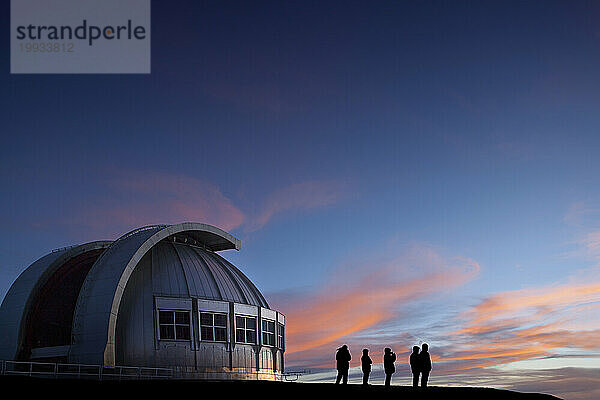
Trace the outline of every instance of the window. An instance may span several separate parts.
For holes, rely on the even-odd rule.
[[[227,314],[204,312],[200,312],[201,340],[210,341],[227,342]]]
[[[236,342],[241,343],[245,343],[256,344],[256,318],[252,317],[236,316]]]
[[[190,315],[189,311],[175,311],[159,310],[159,340],[190,340]]]
[[[278,324],[278,348],[283,349],[284,349],[284,325],[280,324]]]
[[[275,322],[270,320],[267,320],[263,319],[262,322],[262,343],[265,345],[271,346],[275,346]]]

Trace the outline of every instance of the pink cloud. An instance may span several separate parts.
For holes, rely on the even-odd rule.
[[[552,385],[545,389],[545,384],[522,378],[518,362],[568,357],[596,357],[600,348],[600,330],[598,326],[598,310],[600,306],[600,281],[588,277],[547,286],[505,291],[488,296],[453,320],[429,322],[433,328],[426,340],[431,346],[434,363],[433,384],[480,384],[485,381],[488,386],[511,388],[535,387],[535,391],[569,393],[570,398],[595,398],[582,390]],[[362,347],[370,347],[373,361],[380,362],[383,345],[393,347],[399,356],[396,380],[411,378],[406,362],[408,346],[419,343],[410,322],[406,326],[404,313],[410,315],[411,303],[431,298],[432,294],[461,286],[473,278],[479,269],[477,263],[468,259],[446,259],[429,247],[417,247],[385,262],[366,260],[341,266],[338,281],[331,281],[318,291],[304,296],[296,295],[274,301],[288,318],[287,355],[288,365],[327,371],[334,368],[334,350],[340,343],[348,343],[356,356]],[[513,372],[491,373],[489,382],[481,377],[494,368],[510,364]],[[565,377],[566,385],[581,381]],[[547,383],[552,381],[552,373],[548,372]],[[358,368],[358,358],[350,364]]]
[[[266,224],[275,216],[282,213],[299,210],[309,210],[328,206],[336,203],[342,199],[347,193],[347,185],[337,181],[307,181],[299,183],[292,184],[275,191],[267,197],[261,210],[252,220],[248,225],[247,230],[252,231],[260,229]]]
[[[600,231],[592,231],[594,232],[589,232],[585,234],[583,238],[580,240],[580,244],[582,244],[585,250],[585,255],[596,260],[600,258]]]
[[[575,245],[575,249],[565,255],[569,256],[582,257],[598,262],[600,259],[600,208],[593,204],[582,202],[576,202],[571,204],[563,218],[563,221],[572,228],[578,229],[578,238],[570,244]]]
[[[597,311],[600,304],[600,282],[594,280],[587,282],[574,282],[542,287],[506,291],[489,296],[473,307],[462,314],[463,327],[445,335],[453,339],[451,344],[436,355],[436,361],[444,363],[444,370],[446,374],[458,373],[482,367],[493,367],[520,361],[552,357],[556,357],[566,351],[580,351],[584,353],[600,350],[600,331]]]
[[[263,200],[263,205],[257,213],[249,213],[241,208],[216,185],[210,182],[190,176],[148,171],[133,171],[111,170],[99,184],[106,193],[84,203],[80,201],[79,205],[72,207],[74,212],[60,221],[80,239],[96,239],[100,238],[113,239],[134,228],[152,224],[171,224],[190,221],[202,222],[214,225],[228,231],[243,227],[248,231],[253,231],[263,228],[274,216],[301,210],[312,210],[337,203],[346,194],[345,185],[334,181],[311,181],[292,184],[275,191]]]
[[[328,361],[321,356],[327,353],[339,343],[352,341],[360,334],[365,334],[398,317],[408,304],[416,300],[424,299],[435,293],[447,291],[462,285],[472,279],[478,274],[480,267],[475,261],[464,258],[446,259],[427,246],[414,246],[399,255],[384,261],[380,255],[374,256],[366,263],[360,262],[354,265],[343,265],[334,279],[316,292],[290,299],[280,296],[277,306],[286,314],[287,321],[286,332],[288,345],[286,351],[289,362],[319,367]]]
[[[191,177],[152,172],[125,172],[108,178],[105,183],[107,196],[85,205],[64,222],[73,229],[84,230],[92,237],[103,236],[107,238],[114,238],[133,228],[153,224],[171,224],[189,221],[198,221],[214,225],[226,230],[230,230],[240,226],[245,220],[245,214],[212,183]]]

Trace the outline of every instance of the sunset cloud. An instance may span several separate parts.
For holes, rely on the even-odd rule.
[[[279,189],[270,194],[265,200],[262,208],[256,216],[252,219],[246,229],[252,231],[260,229],[266,224],[275,216],[285,212],[301,210],[309,210],[328,206],[339,202],[347,193],[347,185],[341,182],[335,181],[307,181],[289,185]]]
[[[155,172],[128,172],[109,175],[103,183],[107,194],[85,203],[79,211],[65,221],[70,227],[89,232],[95,236],[103,235],[107,238],[113,238],[136,227],[153,224],[171,224],[189,221],[199,221],[221,227],[225,230],[233,230],[245,221],[245,214],[215,185],[209,182],[186,176]]]
[[[533,367],[551,359],[596,358],[600,356],[600,329],[597,329],[600,306],[600,282],[570,282],[560,284],[501,292],[486,297],[477,304],[461,313],[452,325],[463,325],[458,329],[447,331],[437,331],[430,342],[434,368],[430,383],[437,386],[486,386],[521,391],[551,393],[570,400],[597,398],[600,379],[599,368],[570,368]],[[402,334],[377,340],[375,334],[365,335],[359,331],[338,341],[348,343],[357,355],[366,342],[373,349],[371,356],[375,363],[370,379],[375,383],[383,382],[380,347],[384,344],[397,350],[398,358],[394,383],[402,385],[410,385],[411,374],[407,361],[406,343],[414,343],[414,338],[406,328]],[[332,382],[335,378],[334,345],[330,344],[288,355],[288,359],[294,364],[312,366],[314,373],[303,376],[303,380],[313,382]],[[359,383],[362,376],[358,361],[354,360],[350,373],[350,382]],[[301,312],[289,314],[294,318],[302,316]],[[289,345],[293,346],[295,338],[289,337]],[[328,298],[332,295],[319,297],[315,301]],[[469,279],[468,267],[466,273],[463,279]],[[381,333],[376,327],[371,327],[374,332]],[[444,322],[438,320],[438,325],[445,326]],[[310,309],[306,309],[305,314],[310,316]],[[437,284],[429,290],[439,289]],[[418,286],[419,279],[412,281]],[[410,295],[400,300],[411,299]],[[312,321],[307,321],[307,326],[311,326]],[[372,273],[379,274],[376,268]],[[293,324],[290,316],[289,325]]]
[[[572,226],[581,227],[588,226],[590,220],[597,221],[600,214],[600,209],[594,205],[590,205],[588,202],[578,201],[571,204],[568,208],[562,220],[568,225]]]
[[[573,250],[566,255],[584,258],[595,261],[596,263],[600,262],[600,210],[595,203],[576,202],[571,204],[562,220],[571,228],[577,230],[577,238],[569,244],[574,246]]]
[[[595,259],[600,259],[600,231],[592,231],[594,232],[589,232],[585,234],[583,238],[580,240],[580,244],[584,247],[586,255]]]
[[[600,369],[594,368],[555,368],[533,369],[517,369],[483,368],[474,373],[442,375],[436,366],[430,381],[434,386],[456,386],[491,387],[526,392],[539,392],[553,394],[563,399],[573,400],[586,399],[595,399],[600,398]],[[331,370],[302,376],[300,380],[308,382],[333,382],[335,378],[335,372]],[[400,364],[393,379],[393,383],[407,386],[411,384],[411,376],[406,365]],[[383,382],[384,373],[381,365],[374,365],[370,378],[371,382],[378,383]],[[362,372],[358,366],[349,370],[349,382],[357,384],[362,383]]]
[[[600,356],[600,331],[598,327],[600,311],[600,281],[590,276],[575,275],[569,279],[550,285],[511,290],[491,294],[451,317],[435,321],[436,316],[430,315],[426,340],[430,345],[434,366],[433,385],[482,385],[521,390],[541,387],[536,376],[549,384],[547,392],[566,395],[568,399],[589,398],[589,393],[581,385],[585,374],[597,374],[598,370],[567,368],[552,370],[518,369],[527,364],[555,359],[557,365],[568,365],[571,358],[590,359]],[[293,368],[308,368],[316,372],[306,377],[306,381],[331,381],[335,366],[334,353],[339,344],[348,343],[355,357],[351,363],[356,380],[360,376],[358,355],[362,347],[369,347],[375,364],[372,379],[379,377],[383,346],[392,347],[398,355],[396,384],[409,384],[410,372],[407,362],[410,344],[419,344],[420,326],[415,320],[414,305],[431,300],[434,294],[457,288],[474,278],[480,269],[475,261],[463,258],[445,258],[429,246],[413,246],[392,257],[342,264],[334,278],[312,294],[275,297],[275,303],[287,316],[287,363]],[[440,296],[432,300],[431,308],[445,308]],[[559,377],[564,386],[551,384],[553,376]]]
[[[461,314],[463,327],[447,334],[451,342],[447,347],[439,349],[436,359],[443,362],[442,368],[448,373],[459,373],[470,369],[497,366],[524,360],[559,357],[574,351],[584,354],[600,352],[600,329],[597,329],[600,300],[600,282],[569,282],[545,287],[522,289],[502,292],[486,297],[478,304]]]
[[[319,367],[325,360],[319,357],[326,350],[328,354],[337,344],[355,340],[357,335],[369,334],[369,330],[375,329],[398,318],[411,302],[424,299],[435,293],[451,290],[471,280],[478,274],[480,267],[475,261],[464,258],[445,258],[428,246],[414,246],[389,259],[384,259],[380,256],[375,256],[366,264],[362,261],[354,265],[342,265],[332,281],[312,293],[286,300],[285,295],[275,296],[275,302],[287,316],[288,323],[286,329],[288,347],[285,351],[290,362],[304,361],[315,367]],[[396,341],[403,334],[394,329],[395,337],[391,340]]]
[[[471,318],[470,325],[475,326],[487,321],[500,319],[504,317],[513,317],[522,313],[533,313],[538,317],[542,314],[547,314],[559,308],[563,309],[567,307],[577,306],[600,301],[600,282],[592,282],[590,283],[575,283],[539,288],[526,289],[503,292],[488,297],[467,313]]]
[[[600,278],[597,267],[582,270],[565,280],[550,285],[505,291],[488,295],[478,303],[461,313],[457,322],[461,327],[446,333],[448,344],[439,350],[436,356],[446,374],[460,373],[476,368],[500,366],[520,361],[580,355],[600,356],[600,312]],[[600,231],[594,229],[590,218],[598,214],[598,209],[591,205],[580,202],[572,204],[564,218],[567,224],[585,229],[575,242],[576,250],[567,255],[571,257],[584,258],[595,261],[600,259]]]
[[[305,181],[284,186],[257,200],[260,205],[257,210],[250,210],[247,204],[242,204],[223,192],[217,185],[208,181],[185,175],[153,171],[125,170],[110,170],[96,182],[102,193],[89,198],[73,198],[74,205],[70,214],[62,217],[59,222],[75,233],[78,238],[115,238],[132,229],[142,226],[154,224],[171,224],[190,221],[201,222],[217,226],[227,231],[243,228],[247,232],[262,229],[274,217],[282,214],[312,210],[338,203],[348,192],[345,184],[335,181]]]

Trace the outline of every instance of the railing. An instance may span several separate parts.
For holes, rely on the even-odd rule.
[[[129,379],[173,379],[173,370],[168,368],[134,367],[119,366],[115,367],[109,367],[97,365],[52,363],[19,361],[0,361],[0,375],[13,375],[32,376],[56,378],[97,379],[101,380],[106,379],[118,380]]]
[[[190,379],[213,380],[260,380],[283,381],[294,381],[307,371],[300,371],[283,373],[270,371],[250,369],[224,370],[211,369],[199,370],[187,367],[162,368],[123,366],[108,367],[99,365],[75,364],[23,361],[0,361],[0,375],[9,375],[32,376],[48,378],[61,378],[107,380],[142,380],[165,379]]]
[[[52,250],[51,253],[56,253],[61,251],[70,249],[79,246],[77,245],[69,245],[71,246],[66,246],[58,248]]]
[[[310,374],[310,370],[302,370],[298,371],[292,371],[286,372],[282,374],[284,380],[290,382],[296,381],[303,375]]]
[[[205,369],[196,370],[193,368],[180,367],[182,368],[175,367],[173,379],[189,379],[212,380],[216,380],[220,381],[225,380],[259,380],[282,381],[284,380],[284,374],[267,370],[262,370],[239,368],[234,370],[216,369],[207,368]]]
[[[168,226],[169,225],[162,224],[159,224],[155,225],[150,225],[138,228],[124,234],[118,238],[115,242],[121,239],[124,239],[129,237],[139,232],[151,229],[160,228],[164,228]]]

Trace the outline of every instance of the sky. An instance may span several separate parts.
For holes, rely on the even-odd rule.
[[[335,349],[346,342],[353,356],[351,378],[358,383],[361,348],[370,348],[375,364],[373,380],[381,380],[382,349],[390,346],[399,355],[395,384],[409,384],[408,357],[412,346],[428,342],[433,360],[432,385],[476,385],[555,394],[569,400],[600,398],[600,12],[600,4],[592,1],[412,1],[272,1],[233,2],[152,0],[151,75],[10,75],[9,2],[0,4],[0,27],[4,33],[0,55],[0,222],[0,298],[26,266],[53,249],[94,240],[112,239],[143,225],[192,221],[213,224],[242,239],[242,250],[221,253],[251,277],[273,307],[286,314],[286,369],[309,371],[304,381],[332,381]]]

